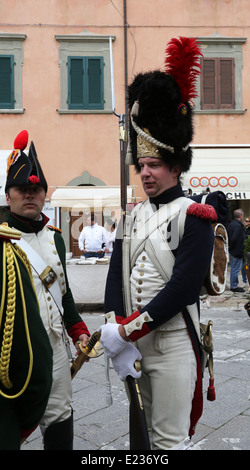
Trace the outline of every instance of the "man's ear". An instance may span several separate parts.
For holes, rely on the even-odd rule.
[[[10,198],[8,194],[7,193],[5,194],[6,200],[7,205],[10,205]]]
[[[181,169],[179,165],[177,165],[173,167],[172,170],[173,176],[177,177],[177,178],[179,177],[181,173]]]

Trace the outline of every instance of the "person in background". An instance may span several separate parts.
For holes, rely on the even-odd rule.
[[[53,352],[53,382],[46,410],[40,420],[40,425],[43,436],[45,450],[73,450],[73,414],[71,406],[72,396],[72,389],[69,357],[67,353],[67,334],[71,337],[76,349],[76,355],[79,350],[78,340],[85,346],[90,336],[88,329],[77,312],[68,282],[65,263],[66,253],[65,246],[60,230],[48,225],[48,218],[41,212],[44,206],[47,189],[47,183],[36,155],[34,143],[31,142],[28,155],[24,152],[28,142],[28,131],[23,131],[15,138],[14,149],[9,158],[7,170],[7,177],[5,189],[6,199],[9,209],[6,214],[6,221],[10,227],[20,231],[21,239],[15,241],[26,255],[32,268],[32,275],[34,286],[40,309],[40,315],[48,336]],[[42,358],[38,356],[38,366]]]
[[[82,230],[78,239],[78,244],[79,248],[83,253],[85,258],[93,257],[100,258],[104,257],[105,248],[107,241],[105,228],[97,224],[95,214],[91,213],[86,219],[87,224]]]
[[[106,222],[106,239],[107,241],[105,247],[105,256],[111,256],[113,251],[116,235],[116,231],[117,231],[115,222],[114,222],[112,218],[108,218]]]
[[[246,218],[244,222],[245,230],[246,235],[249,236],[250,236],[250,216],[249,216],[247,217]]]
[[[244,288],[238,286],[239,280],[238,278],[240,271],[242,274],[243,281],[246,285],[247,281],[245,272],[243,267],[244,251],[244,244],[246,237],[245,229],[243,224],[244,214],[243,209],[236,209],[234,212],[234,219],[230,223],[227,228],[229,244],[229,252],[231,256],[230,286],[231,291],[236,293],[239,292],[244,292]]]

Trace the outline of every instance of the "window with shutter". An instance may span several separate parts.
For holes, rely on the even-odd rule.
[[[69,109],[104,109],[103,90],[103,57],[77,57],[73,56],[68,58],[68,105]]]
[[[235,97],[234,74],[234,58],[203,58],[202,62],[201,85],[201,109],[235,109]]]
[[[0,55],[0,109],[14,109],[14,55]]]
[[[220,108],[229,109],[234,109],[234,92],[235,88],[234,83],[234,59],[220,59],[219,62],[220,72],[219,70],[220,82]]]

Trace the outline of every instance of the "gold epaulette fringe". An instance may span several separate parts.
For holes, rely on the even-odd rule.
[[[0,236],[1,238],[10,239],[20,239],[21,237],[21,233],[20,231],[13,228],[9,227],[7,223],[4,223],[0,224]]]

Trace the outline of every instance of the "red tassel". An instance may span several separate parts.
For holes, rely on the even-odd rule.
[[[207,392],[207,400],[212,401],[214,401],[216,398],[214,383],[214,378],[210,378],[209,381],[209,386]]]
[[[40,179],[35,175],[31,175],[28,179],[31,184],[38,184],[40,181]]]

